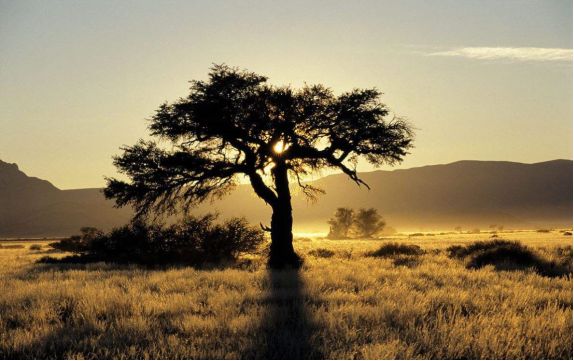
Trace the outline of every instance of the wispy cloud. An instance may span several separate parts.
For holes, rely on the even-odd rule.
[[[460,47],[442,51],[427,53],[427,55],[432,56],[459,57],[482,60],[500,60],[523,61],[572,61],[573,57],[573,50],[564,48],[547,48],[525,47]]]

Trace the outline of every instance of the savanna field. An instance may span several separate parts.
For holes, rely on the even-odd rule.
[[[47,255],[57,257],[65,255],[50,249],[48,241],[0,242],[0,358],[184,358],[271,358],[402,359],[416,358],[447,359],[572,359],[572,274],[545,276],[531,268],[504,270],[491,265],[469,270],[464,259],[453,257],[447,249],[454,245],[467,245],[474,241],[491,239],[491,234],[477,234],[453,234],[393,237],[383,240],[331,240],[300,238],[295,241],[296,250],[306,259],[301,271],[270,271],[265,265],[265,255],[246,255],[238,263],[196,269],[189,267],[155,269],[107,264],[38,264],[37,260]],[[563,260],[571,256],[572,236],[555,230],[548,232],[501,232],[499,238],[519,241],[545,260]],[[372,252],[389,242],[421,246],[417,252],[393,252],[372,256]]]

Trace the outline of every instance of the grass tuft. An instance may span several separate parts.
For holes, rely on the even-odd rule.
[[[418,266],[422,263],[419,257],[415,256],[399,256],[393,260],[393,265],[397,267],[401,267],[413,268]]]
[[[397,256],[399,255],[416,256],[424,254],[424,252],[419,246],[415,245],[411,245],[399,243],[386,243],[376,250],[372,252],[367,253],[367,256],[376,257],[380,257],[385,258]]]
[[[24,248],[24,245],[16,244],[7,244],[9,245],[3,244],[5,245],[0,244],[0,248],[7,249],[19,249]]]
[[[320,258],[329,258],[335,255],[335,252],[325,248],[318,248],[320,249],[315,249],[310,251],[308,254],[315,257]]]

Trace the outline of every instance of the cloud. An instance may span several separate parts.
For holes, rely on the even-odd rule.
[[[573,49],[557,48],[514,47],[462,47],[449,50],[429,53],[427,55],[432,56],[461,57],[482,60],[501,60],[524,61],[572,61],[573,57]]]

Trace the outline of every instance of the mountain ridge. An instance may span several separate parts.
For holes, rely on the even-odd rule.
[[[389,225],[399,229],[451,229],[456,226],[474,228],[497,224],[510,228],[568,226],[572,225],[572,160],[558,159],[527,164],[507,161],[485,161],[467,160],[402,169],[378,170],[359,174],[371,188],[359,187],[344,174],[331,174],[310,182],[328,192],[312,205],[293,187],[293,204],[296,230],[326,232],[326,221],[337,207],[375,207],[381,211]],[[17,165],[0,161],[0,237],[38,237],[65,236],[77,232],[80,227],[88,225],[106,229],[128,222],[132,214],[129,208],[113,208],[113,201],[104,198],[100,188],[59,189],[48,181],[26,175]],[[223,217],[244,216],[252,223],[268,223],[271,211],[253,192],[249,184],[237,186],[233,192],[222,199],[212,203],[207,202],[195,208],[193,213],[219,212]]]

